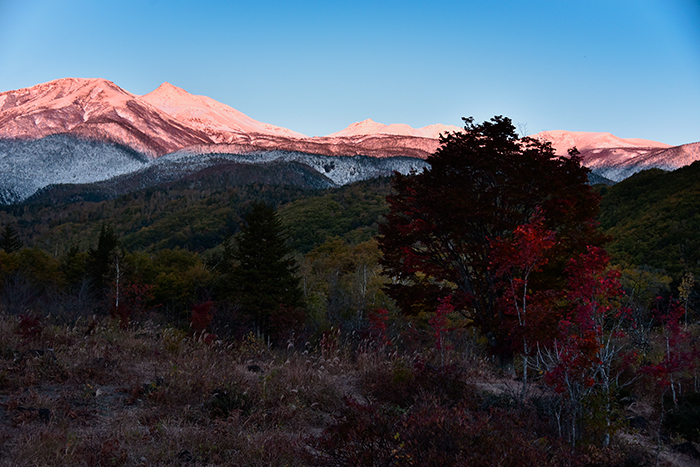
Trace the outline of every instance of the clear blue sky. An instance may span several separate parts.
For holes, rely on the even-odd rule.
[[[165,80],[194,94],[207,95],[261,121],[281,126],[312,136],[329,134],[368,117],[382,123],[406,123],[416,128],[434,123],[462,125],[461,116],[473,116],[479,121],[503,114],[533,133],[544,130],[607,131],[621,137],[650,139],[675,144],[700,141],[700,4],[698,0],[405,1],[337,2],[329,0],[283,1],[43,0],[0,0],[0,91],[16,89],[64,77],[102,77],[135,94],[147,94]]]

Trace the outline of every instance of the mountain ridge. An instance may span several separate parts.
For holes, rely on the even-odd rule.
[[[192,146],[225,144],[234,145],[255,145],[260,149],[278,148],[308,152],[314,147],[314,152],[329,155],[340,155],[337,148],[320,148],[324,146],[339,145],[345,151],[350,144],[357,149],[341,155],[363,154],[367,150],[376,158],[395,154],[394,148],[405,147],[416,157],[425,158],[439,147],[437,134],[459,128],[445,125],[432,125],[416,130],[402,124],[385,125],[377,124],[383,131],[342,131],[334,135],[309,137],[291,130],[255,120],[235,109],[205,96],[197,96],[167,82],[143,96],[133,94],[102,78],[64,78],[26,88],[0,93],[0,139],[37,139],[58,133],[108,141],[128,146],[154,159],[169,153]],[[366,146],[364,137],[373,137]]]
[[[456,126],[437,124],[415,129],[405,124],[384,124],[368,119],[326,136],[309,137],[285,128],[258,121],[227,105],[205,96],[196,96],[166,81],[144,96],[133,94],[102,78],[64,78],[0,94],[0,202],[18,202],[45,186],[66,183],[90,183],[130,173],[170,154],[187,154],[191,162],[204,155],[254,155],[264,162],[274,152],[304,154],[307,162],[319,157],[354,157],[387,158],[406,157],[424,160],[440,147],[440,134],[464,130]],[[576,146],[580,150],[582,163],[596,174],[616,183],[645,168],[676,169],[700,159],[700,142],[677,146],[636,138],[619,138],[609,133],[572,132],[555,129],[530,136],[550,143],[559,155],[565,155],[570,147]],[[370,174],[371,160],[365,160]]]

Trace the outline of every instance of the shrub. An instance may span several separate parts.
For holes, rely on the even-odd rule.
[[[20,320],[16,332],[26,342],[38,339],[43,331],[43,325],[40,318],[32,314],[22,314],[19,316]]]
[[[682,395],[679,399],[677,406],[673,408],[667,413],[664,424],[667,429],[682,436],[688,440],[697,442],[700,441],[700,393],[694,392]]]
[[[421,361],[410,363],[403,360],[393,362],[391,368],[387,370],[386,367],[376,367],[362,376],[363,387],[371,398],[381,403],[389,404],[404,408],[410,407],[426,397],[436,399],[440,404],[451,405],[458,404],[476,393],[465,380],[463,371],[456,365],[434,366]]]
[[[488,466],[538,466],[548,464],[554,457],[560,465],[572,464],[567,447],[540,435],[540,428],[538,420],[525,411],[497,410],[486,412],[475,412],[463,404],[448,407],[440,404],[438,400],[427,398],[409,410],[377,403],[363,404],[349,397],[335,424],[326,429],[314,446],[317,453],[315,460],[317,464],[338,466],[353,465]]]

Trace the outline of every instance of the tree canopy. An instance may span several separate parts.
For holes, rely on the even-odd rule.
[[[262,202],[253,202],[251,208],[244,216],[244,224],[232,243],[227,243],[225,253],[225,261],[231,265],[231,291],[245,313],[251,317],[258,329],[265,331],[280,331],[277,321],[286,321],[289,316],[284,316],[302,303],[302,293],[299,287],[299,279],[295,276],[298,266],[291,254],[291,249],[287,246],[284,228],[274,208]]]
[[[605,188],[599,218],[602,228],[613,237],[608,249],[615,263],[631,267],[662,270],[673,278],[675,285],[679,285],[683,276],[689,272],[700,276],[700,161],[671,172],[653,169],[640,172],[613,186]]]
[[[119,240],[111,225],[104,225],[103,223],[100,233],[97,246],[88,250],[88,258],[87,268],[89,277],[95,291],[103,291],[113,278],[114,272],[114,264],[118,254]]]
[[[24,246],[23,242],[19,238],[19,236],[17,232],[10,224],[6,224],[3,230],[2,235],[0,238],[0,249],[4,250],[6,253],[10,253],[21,250]]]
[[[526,224],[537,211],[541,212],[544,228],[555,233],[558,241],[549,251],[550,258],[540,277],[548,289],[564,282],[562,273],[569,259],[603,240],[593,222],[600,201],[587,183],[588,168],[582,167],[575,148],[568,157],[557,157],[551,145],[531,138],[519,138],[510,119],[499,116],[477,125],[472,118],[465,118],[464,131],[441,136],[441,147],[427,159],[431,166],[421,173],[404,176],[396,173],[393,183],[394,194],[388,196],[390,211],[379,230],[383,267],[392,281],[386,292],[395,299],[406,314],[435,310],[441,297],[450,296],[456,309],[476,323],[486,334],[499,332],[502,315],[497,306],[498,296],[497,280],[491,267],[492,239],[511,237],[518,226]]]

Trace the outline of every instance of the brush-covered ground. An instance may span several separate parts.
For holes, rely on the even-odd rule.
[[[559,435],[562,428],[557,422],[557,396],[535,383],[523,397],[519,381],[501,372],[485,351],[483,341],[471,331],[451,334],[449,351],[414,342],[409,332],[388,340],[384,335],[345,335],[339,331],[328,331],[312,344],[301,339],[272,347],[252,333],[238,340],[214,340],[144,318],[125,329],[105,316],[55,326],[49,317],[38,320],[0,314],[0,465],[23,466],[173,466],[396,465],[437,466],[460,465],[485,466],[605,466],[696,465],[699,461],[677,451],[694,447],[668,430],[659,430],[659,412],[654,390],[639,383],[623,401],[616,422],[619,426],[610,446],[602,449],[592,428],[574,448]]]

